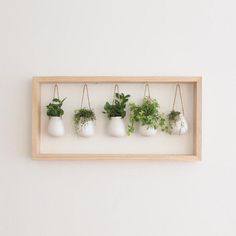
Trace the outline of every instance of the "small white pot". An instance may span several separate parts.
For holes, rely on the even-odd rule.
[[[154,127],[149,127],[146,125],[144,125],[140,124],[139,127],[139,131],[141,135],[148,137],[154,136],[157,132],[157,129],[153,128]]]
[[[125,121],[121,118],[123,117],[111,117],[111,119],[109,121],[108,130],[110,135],[116,137],[122,137],[126,135],[126,130],[124,122]]]
[[[186,119],[182,113],[179,116],[179,118],[175,123],[173,126],[172,130],[172,134],[181,135],[186,134],[188,130],[188,124]]]
[[[64,136],[65,132],[64,125],[62,120],[61,117],[50,117],[48,125],[48,134],[55,137],[59,137]]]
[[[80,123],[77,127],[76,125],[76,131],[78,134],[79,135],[83,137],[90,137],[94,135],[95,133],[95,123],[93,121],[90,121],[86,122],[86,123],[82,125]]]

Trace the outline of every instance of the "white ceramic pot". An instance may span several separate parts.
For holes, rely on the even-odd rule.
[[[64,125],[62,120],[61,117],[50,117],[48,125],[48,134],[55,137],[59,137],[64,136],[65,132]]]
[[[112,117],[109,121],[108,130],[110,135],[116,137],[122,137],[126,135],[126,130],[124,122],[125,121],[121,118],[123,117]]]
[[[148,137],[154,136],[157,132],[157,129],[153,128],[154,127],[149,127],[145,125],[140,124],[139,127],[139,131],[141,135]]]
[[[179,118],[173,126],[172,130],[172,134],[181,135],[186,134],[188,130],[188,124],[186,119],[182,113],[179,116]]]
[[[76,131],[78,134],[79,135],[83,137],[90,137],[94,135],[95,133],[95,123],[93,121],[90,121],[86,122],[86,123],[82,125],[80,124],[76,127]]]

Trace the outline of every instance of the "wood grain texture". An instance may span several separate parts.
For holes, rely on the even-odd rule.
[[[191,83],[196,82],[202,77],[182,77],[160,76],[149,76],[147,77],[141,76],[134,77],[136,76],[97,76],[89,77],[85,76],[80,77],[68,76],[54,76],[48,77],[44,76],[46,77],[34,77],[33,80],[35,80],[40,83],[78,83],[78,82],[82,83],[86,82],[87,83],[146,83],[144,82],[153,83]]]
[[[47,154],[43,153],[45,154],[39,154],[33,157],[33,159],[38,160],[148,160],[172,160],[191,161],[199,159],[194,155],[180,155],[172,154],[168,155],[150,154],[116,154],[118,155],[110,154],[53,154],[49,153]]]
[[[32,156],[33,158],[40,154],[40,106],[40,100],[41,96],[40,91],[41,91],[40,84],[37,80],[33,80],[32,85]]]
[[[202,142],[202,106],[202,81],[203,80],[199,79],[196,84],[196,88],[195,92],[196,96],[196,115],[195,113],[196,119],[196,131],[195,136],[196,140],[195,147],[195,155],[199,158],[197,159],[201,160],[201,156]]]
[[[84,76],[80,77],[72,76],[51,76],[49,77],[33,77],[32,82],[32,159],[37,160],[165,160],[190,161],[201,160],[201,121],[201,115],[202,79],[198,76],[191,77],[157,76],[139,77],[131,76],[96,76],[90,77]],[[194,85],[194,124],[194,153],[185,155],[170,154],[166,155],[160,154],[89,154],[73,154],[47,153],[49,154],[40,153],[40,126],[41,90],[41,83],[84,83],[90,83],[159,83],[193,83]]]

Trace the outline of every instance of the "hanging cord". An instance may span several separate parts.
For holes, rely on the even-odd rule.
[[[144,100],[146,97],[150,100],[151,99],[150,92],[150,88],[148,83],[145,84],[144,95]],[[145,94],[149,93],[148,94],[148,95]]]
[[[119,95],[120,91],[119,93],[119,88],[118,84],[115,84],[113,96],[113,100],[112,104],[114,105],[115,99],[116,97],[116,93],[118,93]]]
[[[84,96],[86,90],[88,104],[90,111],[91,109],[90,100],[88,91],[88,87],[87,84],[84,84],[83,89],[82,96],[81,105],[81,109],[83,108]]]
[[[178,83],[176,86],[174,100],[172,108],[172,110],[174,110],[176,101],[177,93],[179,90],[179,93],[181,104],[183,116],[184,114],[184,107],[182,95],[180,84]]]
[[[59,89],[57,84],[55,84],[54,87],[53,96],[53,100],[55,98],[59,99]]]

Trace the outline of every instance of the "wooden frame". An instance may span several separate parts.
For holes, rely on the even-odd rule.
[[[34,77],[32,81],[32,159],[43,160],[80,160],[84,159],[89,160],[142,160],[146,159],[153,160],[181,160],[185,161],[192,160],[201,160],[201,108],[202,86],[202,81],[201,77],[158,77],[154,76],[148,77],[117,77],[105,76],[89,77],[57,76],[55,77]],[[40,125],[41,87],[41,83],[85,83],[90,83],[190,83],[194,84],[194,93],[195,97],[194,108],[194,151],[193,155],[159,154],[146,154],[148,155],[140,154],[50,154],[45,154],[40,153]]]

